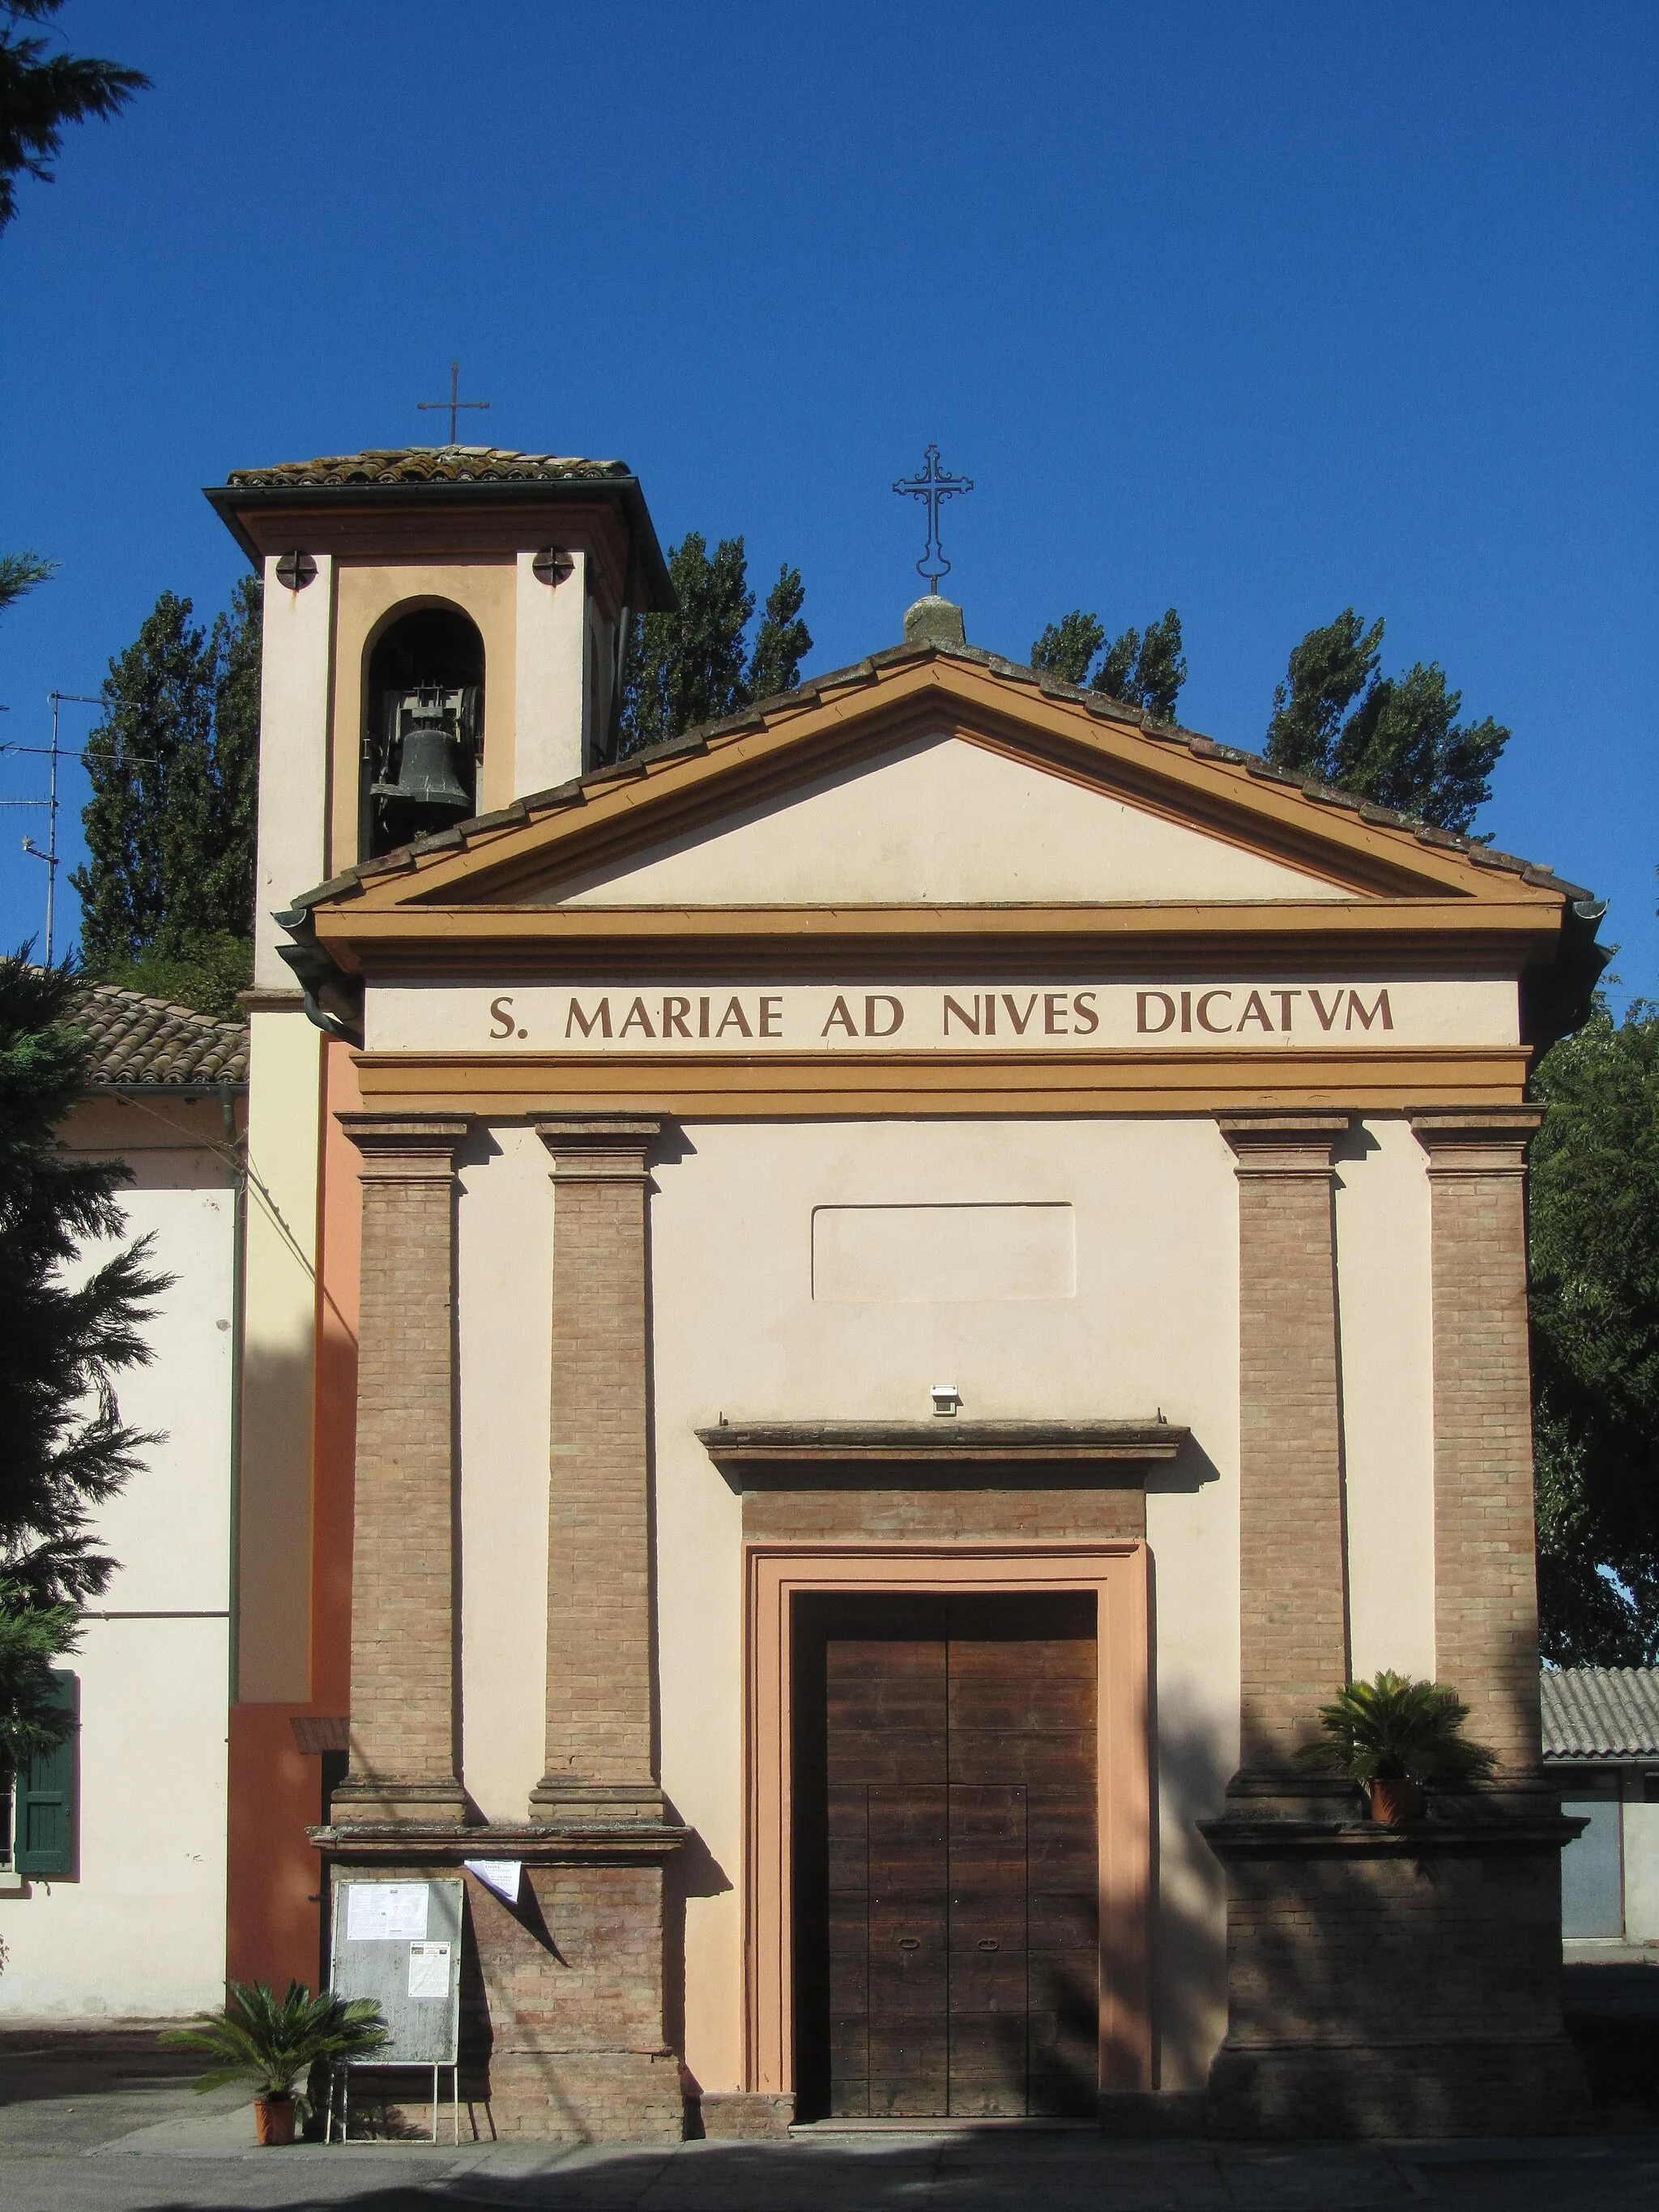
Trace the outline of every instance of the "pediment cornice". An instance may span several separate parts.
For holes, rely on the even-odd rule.
[[[1188,732],[1152,728],[1088,696],[933,649],[874,663],[679,740],[363,865],[301,896],[295,906],[314,913],[349,903],[366,912],[422,908],[510,907],[546,898],[560,880],[673,837],[714,830],[722,818],[903,743],[924,730],[1000,751],[1033,768],[1313,874],[1349,896],[1553,904],[1583,893],[1547,873],[1401,817],[1283,775],[1263,763]]]

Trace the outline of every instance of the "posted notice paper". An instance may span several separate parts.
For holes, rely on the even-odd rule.
[[[410,1946],[408,1996],[411,2001],[428,2002],[446,2000],[449,1994],[452,1945],[447,1942],[416,1942]]]
[[[428,1890],[425,1883],[353,1883],[348,1887],[347,1941],[422,1941],[427,1934]]]

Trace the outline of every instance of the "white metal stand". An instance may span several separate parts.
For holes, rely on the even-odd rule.
[[[349,2142],[349,2075],[353,2070],[421,2071],[406,2062],[356,2060],[337,2063],[331,2076],[325,2124],[325,2142],[332,2142],[337,2087],[342,2143]],[[432,2064],[432,2103],[431,2142],[438,2142],[440,2087],[440,2072],[448,2069],[452,2076],[452,2107],[453,2142],[459,2147],[459,2063],[451,2063],[446,2069],[441,2062]]]

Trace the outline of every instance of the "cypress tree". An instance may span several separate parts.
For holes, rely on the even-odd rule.
[[[113,1386],[115,1375],[152,1357],[142,1331],[151,1302],[168,1281],[149,1271],[148,1238],[93,1256],[87,1247],[123,1236],[125,1223],[116,1192],[131,1176],[122,1163],[84,1158],[63,1149],[54,1134],[85,1089],[87,1040],[73,1024],[79,981],[68,964],[41,969],[23,953],[0,959],[0,1742],[19,1751],[49,1740],[52,1724],[43,1688],[53,1657],[73,1645],[76,1606],[104,1587],[116,1563],[93,1541],[90,1514],[122,1488],[152,1438],[122,1422]]]
[[[43,182],[52,182],[52,162],[60,149],[64,125],[85,119],[112,116],[150,82],[140,72],[106,59],[56,52],[48,39],[20,33],[26,22],[45,23],[59,11],[64,0],[4,0],[0,24],[0,231],[6,228],[16,212],[15,179],[24,173]]]

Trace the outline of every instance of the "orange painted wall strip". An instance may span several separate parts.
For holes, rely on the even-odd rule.
[[[302,1703],[243,1703],[230,1715],[227,1971],[232,1980],[266,1980],[280,1991],[291,1978],[315,1988],[319,1973],[319,1857],[305,1834],[322,1816],[319,1759],[300,1753],[289,1723],[296,1717],[341,1717],[348,1711],[352,1505],[360,1213],[356,1154],[341,1136],[335,1114],[360,1103],[355,1067],[345,1048],[331,1043],[324,1052],[317,1231],[318,1274],[313,1455],[310,1699]]]
[[[319,1859],[305,1841],[304,1827],[318,1820],[320,1784],[319,1761],[300,1754],[289,1723],[291,1717],[307,1710],[296,1705],[259,1703],[234,1705],[229,1715],[229,1759],[227,1975],[233,1981],[267,1981],[280,1993],[291,1978],[314,1988],[319,1966]]]

